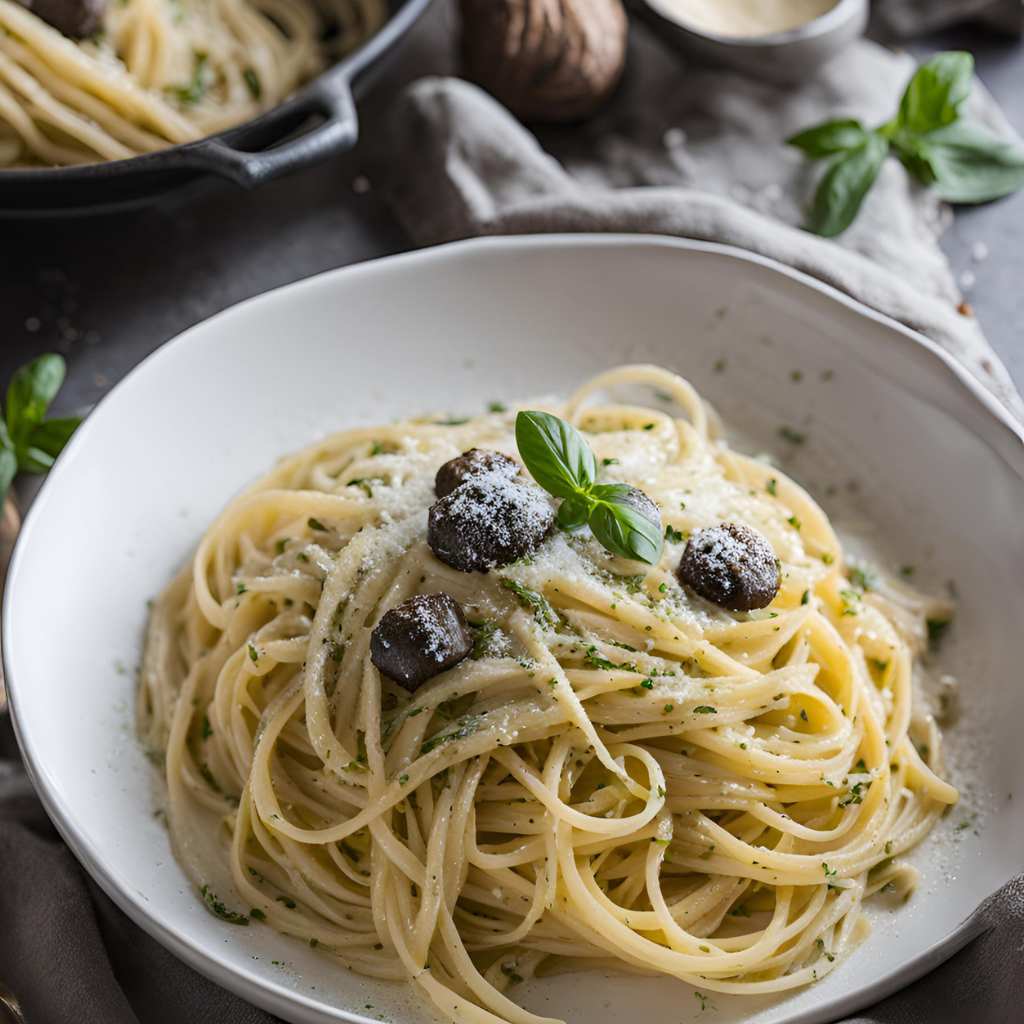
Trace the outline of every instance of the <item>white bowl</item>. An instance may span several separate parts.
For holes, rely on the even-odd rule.
[[[754,444],[784,455],[787,469],[819,495],[840,488],[823,502],[842,528],[869,519],[880,525],[873,544],[892,565],[916,564],[915,581],[935,590],[956,579],[960,607],[943,662],[962,679],[962,714],[946,734],[950,775],[964,797],[917,852],[924,883],[906,907],[874,911],[875,935],[825,981],[776,1001],[713,997],[714,1021],[821,1022],[860,1009],[934,966],[973,933],[961,924],[986,896],[1024,867],[1024,817],[1010,809],[1024,797],[1019,731],[1024,709],[1018,649],[1024,591],[1024,445],[1005,412],[929,343],[819,284],[750,254],[697,243],[625,235],[480,239],[329,273],[244,303],[194,328],[150,357],[109,394],[73,438],[28,515],[11,568],[3,619],[4,653],[15,723],[29,771],[57,827],[86,868],[125,912],[181,958],[217,982],[292,1022],[433,1020],[405,986],[368,981],[335,967],[306,946],[263,927],[235,928],[208,914],[171,856],[167,834],[153,815],[154,770],[144,757],[133,731],[134,679],[148,599],[162,588],[225,501],[283,454],[337,428],[430,411],[480,411],[489,401],[567,391],[587,375],[625,361],[656,361],[687,375]],[[573,974],[516,991],[533,1009],[581,1022],[674,1024],[699,1009],[691,989],[678,981]],[[780,425],[799,429],[809,440],[797,449],[779,438]]]

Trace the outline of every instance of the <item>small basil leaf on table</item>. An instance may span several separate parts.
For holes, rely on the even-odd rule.
[[[18,469],[18,460],[11,448],[3,447],[0,450],[0,505],[4,500]]]
[[[971,54],[960,51],[950,51],[935,55],[923,64],[913,76],[902,99],[898,116],[899,123],[914,133],[928,132],[953,122],[958,116],[957,108],[970,94],[973,82],[974,63]]]
[[[960,120],[939,129],[914,138],[911,148],[912,154],[927,166],[930,176],[926,183],[942,198],[953,203],[983,203],[1011,194],[1024,186],[1024,145],[998,137],[982,125],[974,121]]]
[[[62,357],[53,353],[47,353],[20,367],[11,379],[7,392],[6,424],[11,441],[17,447],[25,442],[35,427],[42,422],[46,412],[63,383],[66,371],[66,364]]]
[[[81,420],[75,417],[44,421],[45,414],[65,379],[66,365],[61,355],[51,353],[43,355],[19,368],[11,379],[7,390],[5,416],[0,419],[0,506],[4,501],[18,470],[35,473],[46,473]]]
[[[19,449],[16,454],[17,461],[20,469],[26,472],[39,474],[48,472],[56,459],[36,447],[26,446]]]
[[[523,411],[518,414],[515,429],[517,445],[522,459],[538,484],[555,497],[568,498],[590,488],[594,483],[597,471],[596,460],[589,446],[576,429],[556,416],[536,411]]]
[[[786,144],[798,148],[809,158],[816,159],[855,149],[866,143],[868,134],[859,121],[849,119],[832,121],[804,131],[789,138]]]
[[[889,140],[876,133],[869,135],[863,146],[839,158],[828,170],[820,183],[808,215],[808,230],[826,237],[833,237],[845,231],[855,218],[866,195],[874,183],[889,150]]]
[[[82,420],[78,417],[48,419],[37,426],[32,432],[29,438],[29,442],[31,446],[44,452],[53,459],[61,452],[72,434]]]

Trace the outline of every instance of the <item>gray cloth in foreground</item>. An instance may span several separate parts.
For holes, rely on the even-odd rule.
[[[798,227],[821,170],[781,141],[797,131],[833,117],[853,116],[875,125],[891,118],[915,63],[868,41],[854,45],[798,91],[751,80],[727,71],[687,66],[641,26],[633,26],[627,77],[609,108],[581,127],[542,130],[536,138],[495,101],[474,86],[453,78],[424,78],[409,87],[394,110],[391,154],[378,171],[399,220],[417,243],[430,244],[478,235],[565,232],[647,232],[725,243],[756,252],[811,275],[931,338],[959,360],[1018,417],[1024,417],[1024,407],[1007,373],[965,304],[937,240],[952,218],[949,207],[911,180],[895,159],[888,160],[853,226],[837,240],[821,239]],[[974,114],[1000,132],[1012,132],[981,86],[974,97]]]

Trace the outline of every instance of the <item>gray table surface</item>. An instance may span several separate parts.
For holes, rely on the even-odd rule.
[[[439,0],[415,29],[360,111],[365,138],[354,151],[328,163],[249,193],[220,183],[201,194],[132,213],[68,220],[0,221],[0,382],[6,382],[16,366],[42,350],[64,351],[69,365],[68,381],[54,410],[64,412],[88,407],[152,350],[184,329],[245,298],[328,269],[408,249],[411,245],[373,188],[370,163],[390,97],[407,82],[425,73],[446,73],[456,68],[457,17],[452,0]],[[1015,322],[1022,310],[1021,276],[1024,271],[1024,197],[1024,193],[986,207],[961,210],[943,243],[956,272],[972,274],[976,282],[967,295],[991,341],[1019,384],[1024,384],[1024,349]],[[979,74],[1017,129],[1024,132],[1024,65],[1020,41],[980,31],[963,30],[916,42],[910,49],[925,55],[937,49],[964,48],[974,51]]]

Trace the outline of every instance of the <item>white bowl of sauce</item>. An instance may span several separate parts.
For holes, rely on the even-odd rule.
[[[636,0],[639,12],[665,36],[687,54],[761,78],[784,82],[797,82],[806,78],[862,34],[868,19],[868,0]]]

